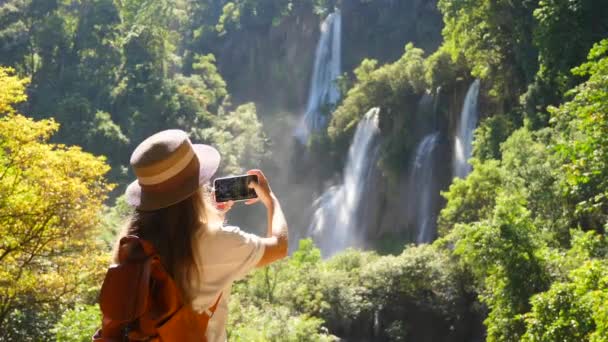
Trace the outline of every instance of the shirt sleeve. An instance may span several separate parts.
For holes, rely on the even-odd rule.
[[[264,253],[265,248],[260,237],[254,234],[245,232],[234,226],[223,227],[217,234],[214,240],[213,246],[216,262],[215,266],[224,268],[224,272],[228,273],[231,281],[239,280],[243,278],[258,264]]]

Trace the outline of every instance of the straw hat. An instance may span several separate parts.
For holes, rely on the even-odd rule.
[[[211,146],[200,144],[192,144],[188,137],[187,133],[181,130],[173,129],[159,132],[149,137],[139,144],[131,155],[130,162],[137,179],[128,186],[126,192],[126,199],[127,203],[139,210],[150,211],[170,206],[187,198],[194,193],[197,189],[210,180],[218,168],[220,160],[219,152]]]

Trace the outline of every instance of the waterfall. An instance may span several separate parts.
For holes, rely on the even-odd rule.
[[[470,86],[466,94],[455,139],[453,169],[453,174],[455,177],[464,178],[471,172],[471,166],[467,163],[472,154],[473,133],[476,126],[478,118],[477,107],[478,97],[480,85],[480,82],[477,78]]]
[[[368,111],[358,125],[351,145],[349,149],[347,162],[343,174],[343,183],[329,188],[313,204],[315,209],[309,235],[313,236],[325,257],[330,256],[350,246],[361,246],[365,237],[363,228],[359,226],[361,217],[359,214],[360,208],[365,198],[366,185],[377,160],[377,150],[378,120],[379,108],[375,107]]]
[[[311,81],[308,100],[305,113],[295,131],[294,135],[301,144],[306,144],[311,133],[316,132],[326,127],[328,121],[323,112],[324,109],[338,102],[340,94],[335,81],[340,75],[341,71],[341,15],[338,9],[335,12],[330,14],[323,22],[321,26],[321,34],[316,49],[313,73]]]
[[[433,209],[434,199],[437,195],[435,184],[434,163],[434,151],[439,138],[439,131],[425,136],[417,146],[408,184],[408,198],[410,217],[413,217],[416,225],[417,233],[416,243],[430,243],[434,237],[435,219],[435,214]]]

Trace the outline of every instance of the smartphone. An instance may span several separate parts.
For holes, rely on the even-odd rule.
[[[214,180],[215,198],[215,202],[237,201],[241,201],[258,197],[254,189],[248,187],[249,182],[253,181],[257,182],[258,178],[257,175],[240,175],[238,176],[233,176],[218,178]]]

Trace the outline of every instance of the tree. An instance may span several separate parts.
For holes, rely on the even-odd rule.
[[[369,318],[377,316],[380,333],[372,340],[406,341],[411,340],[462,340],[468,328],[466,321],[467,312],[466,299],[460,279],[459,270],[447,251],[428,245],[406,246],[399,256],[383,256],[361,268],[361,283],[365,288],[363,292],[364,301],[368,303],[367,312]],[[430,322],[432,329],[427,328]]]
[[[241,173],[248,168],[255,168],[268,157],[266,136],[262,128],[262,124],[258,121],[256,107],[252,102],[238,107],[233,111],[228,113],[222,113],[212,118],[212,123],[210,127],[202,128],[195,127],[192,129],[194,137],[211,144],[218,149],[223,158],[222,164],[223,172],[230,174]]]
[[[608,331],[608,316],[605,309],[608,304],[608,263],[606,259],[600,260],[587,260],[578,268],[570,273],[567,281],[554,283],[548,291],[538,294],[532,298],[532,309],[525,317],[527,330],[522,340],[527,342],[540,341],[561,341],[572,342],[585,340],[597,342],[605,341]]]
[[[77,296],[86,296],[91,282],[98,282],[103,266],[100,250],[94,235],[100,209],[107,193],[113,187],[103,179],[109,169],[103,157],[96,157],[83,151],[79,148],[49,143],[49,139],[58,130],[58,124],[51,120],[35,121],[15,112],[14,105],[24,100],[24,90],[25,82],[14,77],[11,69],[0,68],[0,174],[0,277],[3,285],[0,289],[0,334],[19,340],[19,327],[11,326],[8,320],[19,316],[19,312],[40,311],[40,315],[53,306],[68,303]]]
[[[536,128],[547,126],[550,116],[547,112],[547,105],[557,105],[567,98],[567,91],[585,78],[580,75],[571,73],[570,69],[585,61],[586,54],[593,44],[606,37],[608,26],[604,19],[608,14],[608,7],[604,0],[548,0],[538,2],[538,6],[533,12],[534,18],[537,23],[533,33],[534,43],[539,52],[539,67],[533,81],[529,84],[527,92],[521,96],[521,101],[524,106],[525,114],[530,121],[530,126]]]
[[[359,67],[354,71],[357,81],[347,94],[343,101],[334,112],[328,131],[330,137],[341,144],[344,140],[350,141],[358,122],[368,110],[382,103],[386,113],[387,118],[395,117],[401,114],[399,110],[404,107],[403,98],[407,95],[421,94],[427,87],[425,78],[424,51],[410,43],[405,46],[404,53],[400,59],[393,63],[377,67],[377,61],[367,59],[362,61]]]
[[[87,342],[91,341],[91,334],[99,328],[99,323],[102,319],[101,311],[98,305],[79,305],[74,308],[63,313],[60,321],[55,325],[53,329],[55,336],[57,342]]]
[[[539,47],[539,58],[541,65],[539,72],[540,78],[548,82],[547,86],[552,86],[557,94],[563,94],[575,84],[580,74],[571,75],[570,69],[585,60],[587,51],[608,33],[608,24],[604,19],[608,14],[608,6],[603,0],[576,0],[572,1],[556,0],[539,1],[539,6],[533,13],[538,25],[534,37],[535,44]]]
[[[5,0],[0,8],[0,65],[12,65],[22,74],[33,76],[39,67],[39,53],[38,48],[32,39],[38,27],[58,6],[57,0]]]
[[[265,29],[269,27],[278,25],[282,20],[293,12],[302,8],[313,7],[315,12],[319,14],[323,14],[333,7],[333,1],[329,0],[308,0],[304,1],[282,0],[269,1],[251,0],[236,0],[226,2],[222,9],[222,13],[217,20],[216,30],[221,36],[232,30],[238,30],[243,28],[250,29]]]
[[[234,289],[235,296],[231,298],[230,309],[229,340],[249,341],[334,341],[335,337],[327,334],[327,330],[323,326],[324,320],[319,317],[319,312],[326,308],[321,291],[322,264],[320,250],[315,247],[310,239],[300,240],[299,248],[290,258],[255,271],[249,278],[237,284]]]
[[[557,151],[563,160],[565,175],[563,186],[567,193],[567,197],[574,207],[575,213],[579,222],[584,228],[602,231],[608,217],[608,95],[606,91],[608,85],[608,40],[604,40],[594,46],[589,53],[588,62],[574,69],[574,74],[589,77],[587,81],[574,88],[570,93],[574,98],[558,107],[550,107],[557,140]]]
[[[438,230],[440,236],[446,235],[457,224],[467,224],[483,220],[490,217],[494,208],[496,197],[503,187],[506,181],[507,176],[497,160],[489,160],[483,163],[475,159],[472,159],[473,171],[464,179],[455,179],[446,192],[441,195],[446,198],[447,202],[445,206],[441,211],[438,220]]]
[[[446,238],[454,247],[454,255],[458,257],[463,266],[472,272],[479,295],[480,301],[488,306],[489,312],[484,322],[487,328],[487,341],[518,341],[526,330],[522,315],[530,309],[529,298],[533,295],[547,289],[549,283],[543,259],[536,252],[543,247],[543,243],[530,217],[530,213],[525,207],[525,201],[518,193],[504,193],[498,195],[491,218],[468,224],[457,224]]]
[[[533,44],[532,35],[535,25],[533,11],[537,6],[538,0],[520,1],[498,0],[440,0],[437,5],[443,14],[445,25],[443,32],[446,47],[452,54],[452,58],[467,65],[471,70],[474,77],[492,80],[492,87],[490,95],[499,100],[507,100],[503,104],[517,104],[516,98],[525,90],[525,85],[532,79],[538,68],[536,56],[537,52]]]
[[[563,173],[559,171],[561,165],[551,145],[550,130],[546,129],[539,131],[530,131],[526,128],[521,128],[516,131],[501,145],[503,169],[509,171],[508,182],[512,184],[519,184],[519,188],[524,192],[527,200],[527,207],[530,211],[535,225],[543,232],[545,241],[552,245],[568,246],[570,238],[569,230],[571,226],[571,219],[568,214],[567,207],[560,185],[563,179]]]

